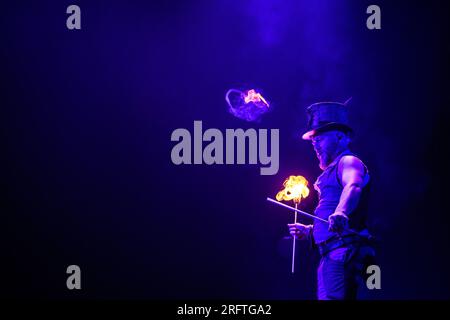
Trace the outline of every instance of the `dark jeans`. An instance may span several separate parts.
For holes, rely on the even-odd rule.
[[[318,279],[318,300],[339,300],[356,299],[358,286],[366,285],[366,271],[368,266],[374,264],[374,251],[372,247],[365,245],[351,244],[333,250],[322,256],[317,273]]]

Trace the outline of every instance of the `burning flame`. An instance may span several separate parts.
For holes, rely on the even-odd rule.
[[[285,200],[287,201],[292,200],[296,203],[299,204],[302,198],[306,198],[309,194],[309,190],[307,186],[308,182],[303,176],[289,176],[289,178],[284,181],[283,185],[285,188],[277,193],[276,198],[278,201]]]
[[[269,106],[269,105],[265,99],[264,99],[260,93],[257,93],[254,89],[250,89],[244,96],[244,99],[245,103],[254,102],[260,102],[262,101],[268,108]]]
[[[262,115],[269,111],[269,102],[263,98],[261,94],[256,92],[256,90],[252,89],[247,90],[243,91],[239,89],[235,89],[231,88],[233,89],[229,89],[225,95],[225,99],[227,103],[229,108],[229,112],[238,118],[247,121],[259,121]]]

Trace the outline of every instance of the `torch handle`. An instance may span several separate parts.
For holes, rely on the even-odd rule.
[[[284,207],[288,209],[294,210],[295,213],[299,213],[303,215],[322,222],[325,223],[329,224],[330,223],[326,220],[308,213],[301,210],[297,209],[297,205],[295,208],[275,200],[268,197],[267,196],[267,200],[280,206]],[[353,234],[362,236],[365,237],[356,231],[348,228],[344,230],[347,231]]]
[[[267,198],[268,201],[284,207],[288,209],[294,210],[295,213],[299,213],[303,215],[307,216],[313,219],[326,223],[328,223],[328,221],[319,217],[313,215],[298,209],[285,204],[268,197]]]
[[[291,273],[293,274],[295,270],[295,257],[296,239],[294,235],[293,238],[293,243],[292,260]],[[294,224],[298,223],[297,222],[297,212],[298,211],[293,212],[295,213]],[[296,202],[295,204],[295,209],[297,210],[297,208],[298,204]]]

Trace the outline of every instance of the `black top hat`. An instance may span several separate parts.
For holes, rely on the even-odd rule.
[[[333,130],[339,130],[348,133],[354,132],[348,123],[347,108],[348,99],[346,103],[330,102],[321,102],[310,105],[307,109],[308,116],[309,118],[307,128],[307,132],[302,135],[303,140],[310,140],[312,136],[318,133]]]

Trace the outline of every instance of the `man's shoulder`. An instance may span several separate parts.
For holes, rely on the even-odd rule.
[[[364,175],[368,175],[369,171],[366,165],[357,155],[353,154],[349,154],[342,156],[338,164],[338,170],[341,174],[343,170],[348,169],[361,171]]]
[[[361,159],[357,156],[353,154],[348,154],[342,156],[339,161],[339,166],[348,167],[358,167],[363,168],[366,166],[365,165]]]

